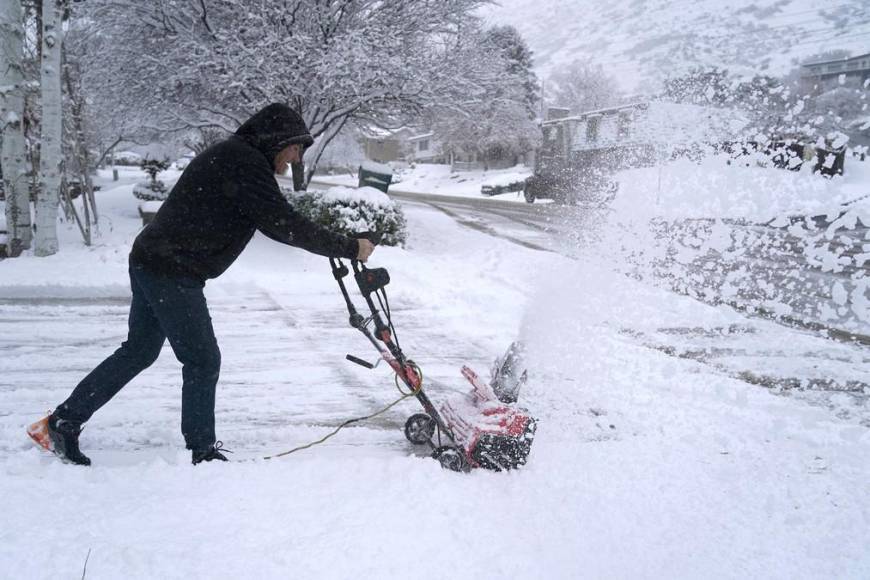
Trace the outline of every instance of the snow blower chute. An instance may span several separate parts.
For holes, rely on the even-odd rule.
[[[419,366],[402,352],[394,328],[385,289],[391,278],[385,268],[368,268],[359,261],[351,261],[354,277],[371,314],[367,318],[357,312],[343,280],[350,274],[349,268],[339,259],[331,258],[330,263],[350,314],[350,325],[364,334],[396,374],[397,385],[401,382],[422,405],[424,412],[412,415],[407,419],[404,430],[406,438],[413,444],[429,446],[442,467],[456,471],[464,471],[479,467],[498,471],[514,469],[526,463],[534,437],[536,422],[526,410],[515,405],[519,390],[527,376],[521,368],[521,346],[515,342],[503,357],[495,361],[489,384],[482,381],[475,372],[464,365],[461,373],[473,385],[470,392],[452,397],[436,408],[423,389],[423,377]],[[370,369],[376,366],[348,353],[347,360]]]

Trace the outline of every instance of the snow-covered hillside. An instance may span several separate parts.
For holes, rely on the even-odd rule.
[[[864,0],[832,0],[823,4],[806,0],[736,0],[726,3],[715,0],[640,0],[605,3],[588,0],[501,0],[499,4],[487,7],[484,14],[493,23],[513,25],[523,34],[534,53],[539,74],[545,79],[551,70],[576,59],[591,59],[617,78],[626,90],[644,92],[669,74],[703,64],[724,66],[738,73],[754,74],[761,72],[777,75],[786,73],[802,60],[815,54],[836,49],[846,49],[855,54],[870,52],[870,4]]]

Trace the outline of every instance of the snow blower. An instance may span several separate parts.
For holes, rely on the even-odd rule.
[[[464,365],[461,373],[472,385],[470,392],[453,396],[436,408],[423,389],[423,375],[419,366],[402,352],[392,320],[385,287],[391,281],[385,268],[368,268],[359,261],[351,261],[354,277],[371,314],[367,318],[357,312],[344,281],[351,271],[340,259],[330,258],[331,268],[348,308],[350,326],[361,331],[395,372],[397,387],[402,383],[408,390],[406,395],[416,397],[425,412],[411,415],[405,423],[404,432],[407,439],[415,445],[427,445],[442,467],[455,471],[466,471],[478,467],[498,471],[514,469],[526,463],[535,434],[536,420],[516,404],[519,391],[526,379],[526,373],[521,368],[521,345],[513,343],[506,354],[494,363],[490,382],[486,383],[472,370]],[[348,354],[346,359],[370,370],[377,365]]]

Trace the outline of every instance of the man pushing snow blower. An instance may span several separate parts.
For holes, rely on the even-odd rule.
[[[375,247],[366,239],[352,239],[320,227],[296,213],[282,195],[273,174],[284,174],[289,164],[300,162],[305,148],[314,142],[302,118],[285,104],[274,103],[257,112],[229,138],[207,149],[189,164],[154,219],[136,238],[129,258],[132,295],[127,341],[80,382],[69,397],[46,417],[28,427],[28,434],[37,444],[69,463],[91,465],[78,446],[83,424],[137,375],[154,363],[167,339],[183,368],[181,429],[194,464],[215,460],[227,461],[215,436],[215,393],[220,367],[220,355],[203,291],[205,281],[223,273],[241,253],[257,230],[276,241],[331,258],[345,258],[365,262]]]

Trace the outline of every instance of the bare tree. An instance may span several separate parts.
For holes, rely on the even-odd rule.
[[[568,107],[575,114],[619,104],[620,93],[615,79],[607,75],[602,67],[589,60],[579,60],[571,63],[565,67],[556,71],[550,76],[545,97],[546,102],[554,106]]]
[[[80,75],[74,63],[66,63],[63,67],[63,82],[66,94],[65,105],[67,112],[64,116],[65,152],[64,173],[66,180],[61,189],[61,194],[67,219],[73,219],[79,228],[86,246],[92,243],[92,226],[98,224],[98,215],[94,193],[94,186],[91,173],[97,166],[91,155],[85,116],[86,103],[80,89],[79,79]],[[81,216],[74,202],[75,192],[81,193],[82,203]]]
[[[23,130],[24,112],[24,76],[22,64],[23,54],[24,17],[20,0],[4,0],[0,14],[0,106],[0,127],[2,131],[2,148],[0,152],[0,166],[2,172],[6,203],[7,243],[9,256],[16,256],[31,244],[31,222],[26,161],[26,150]]]

